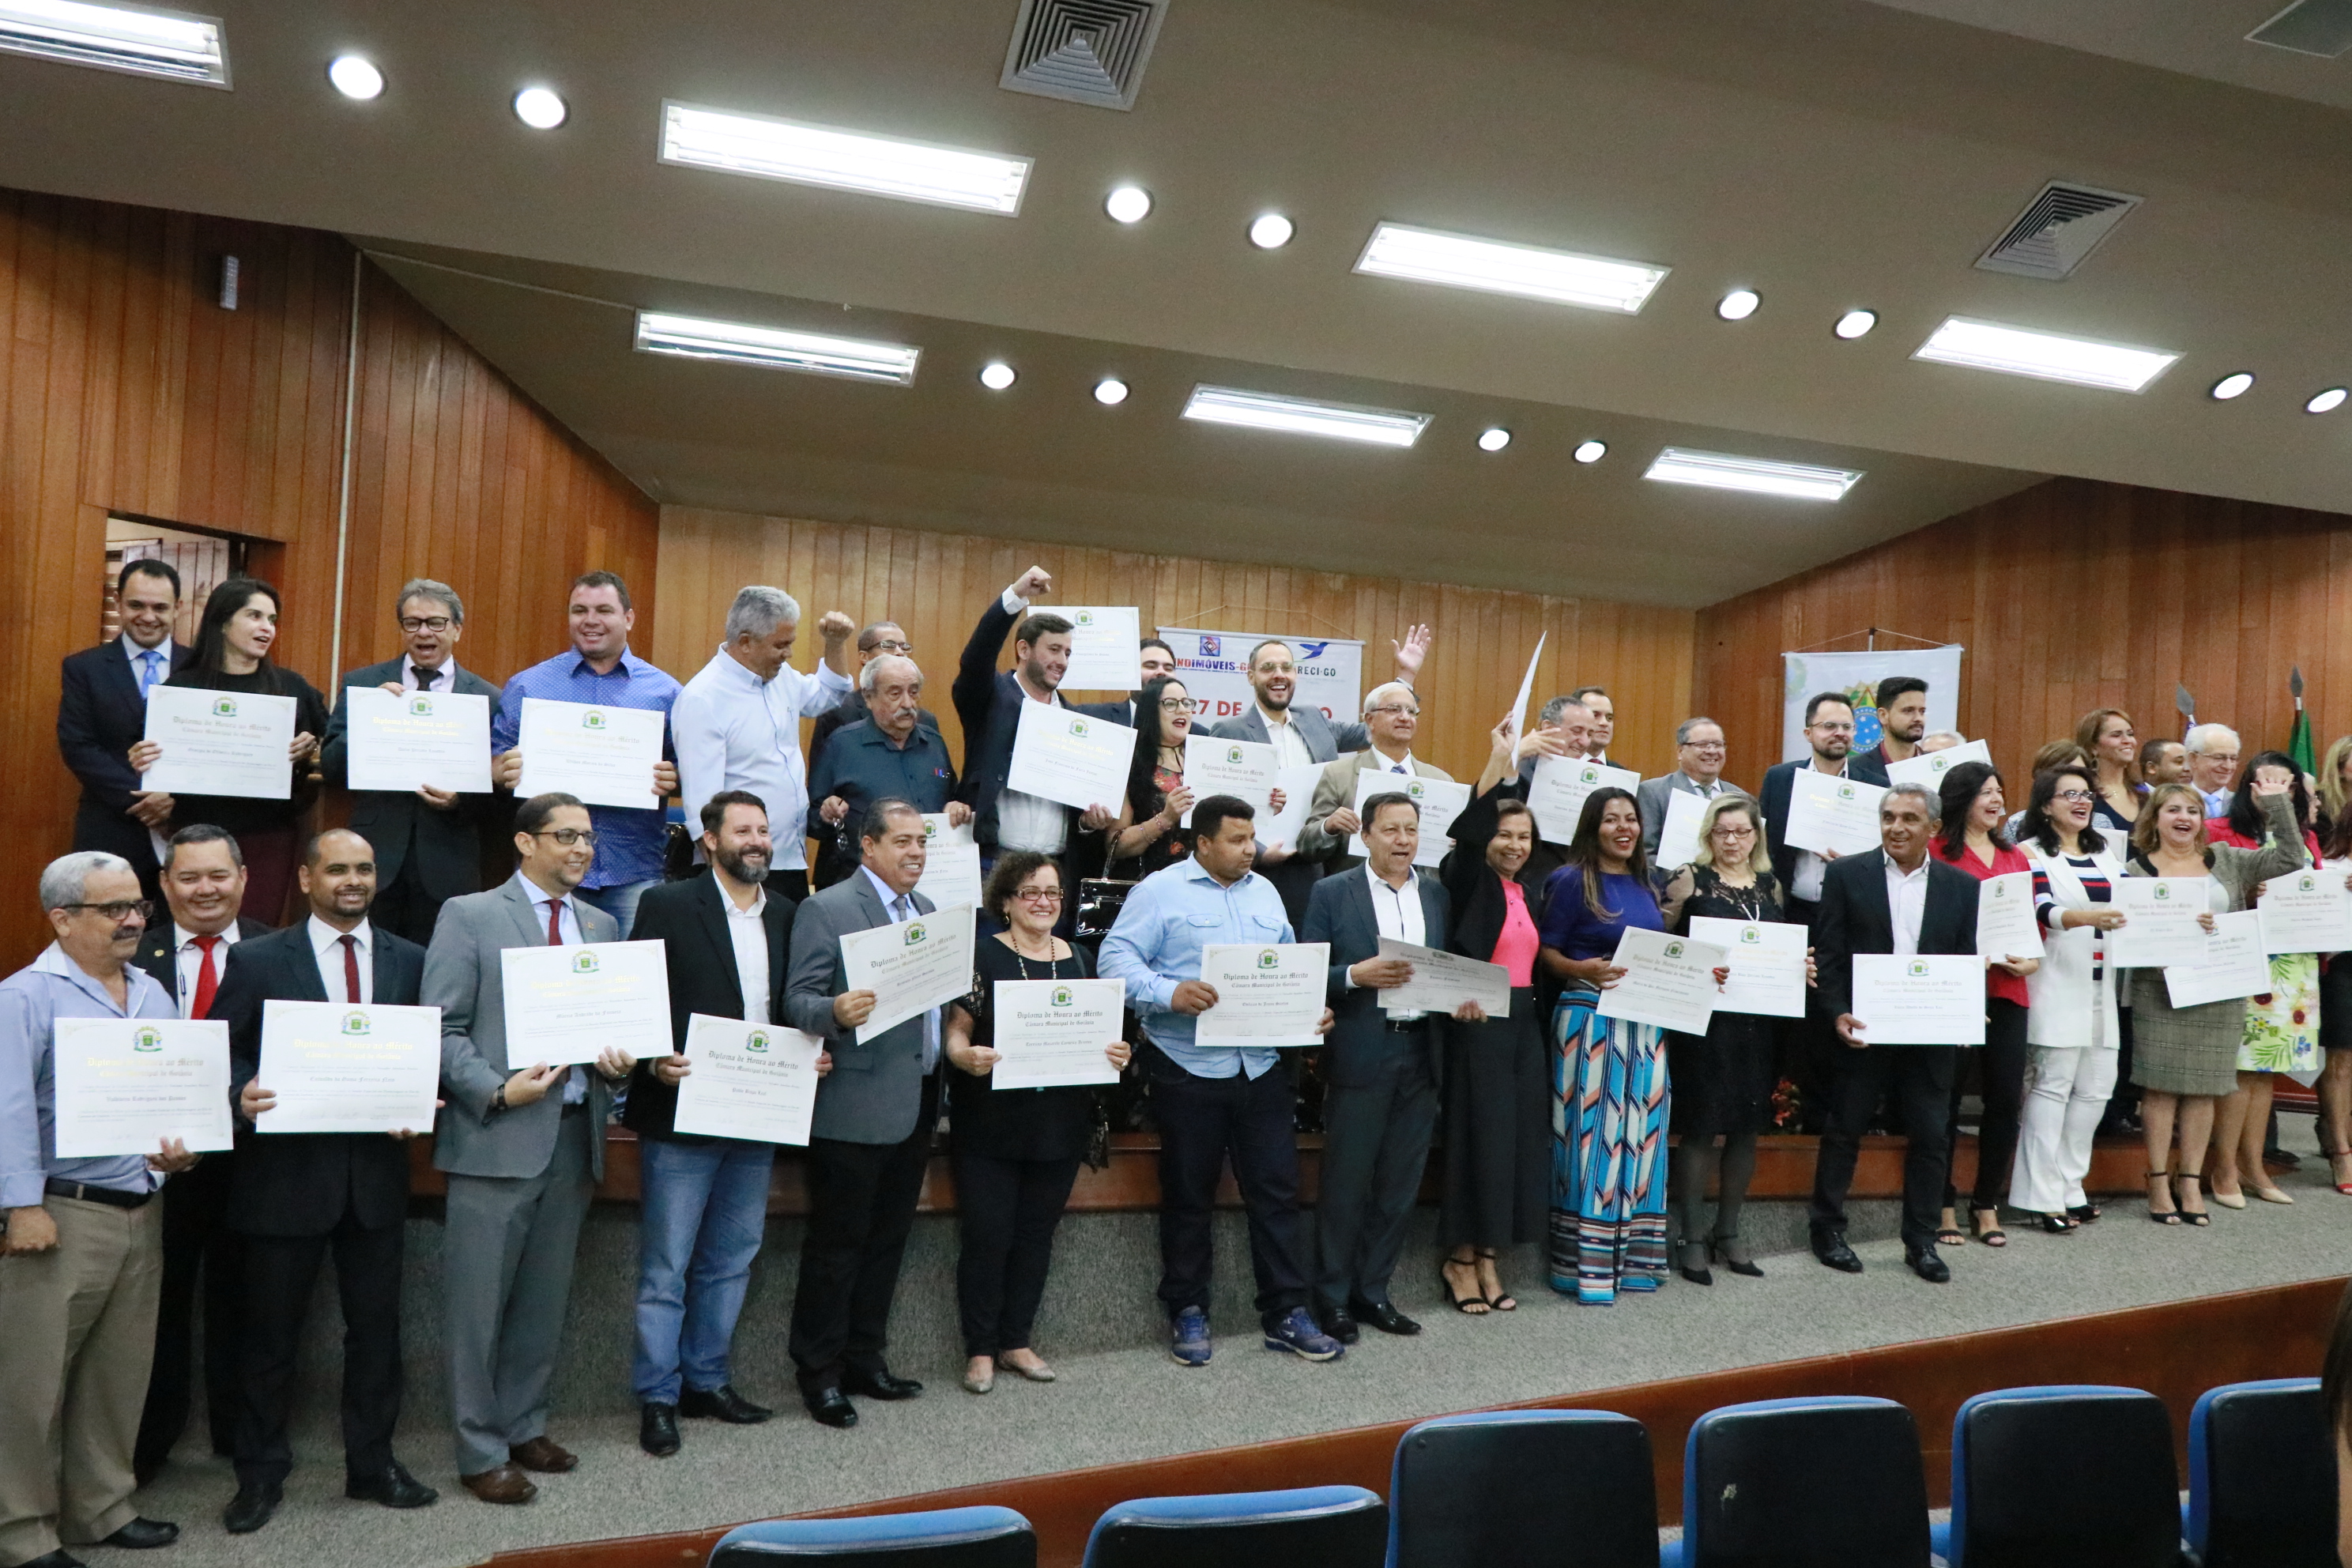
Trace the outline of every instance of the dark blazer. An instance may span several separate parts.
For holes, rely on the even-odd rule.
[[[1331,721],[1312,703],[1295,703],[1290,710],[1291,720],[1314,762],[1328,763],[1344,752],[1366,751],[1370,744],[1368,728],[1360,721]],[[1268,743],[1270,737],[1264,716],[1255,700],[1241,716],[1214,724],[1195,726],[1199,732],[1219,738]]]
[[[349,826],[366,839],[374,852],[379,887],[389,887],[412,855],[415,858],[420,883],[429,897],[445,900],[482,890],[481,835],[484,825],[512,817],[512,792],[462,795],[454,807],[446,811],[428,805],[413,792],[362,791],[352,793]],[[322,742],[320,764],[327,784],[347,788],[349,749],[347,691],[352,687],[372,688],[402,680],[404,656],[344,673]],[[457,694],[488,697],[494,718],[501,689],[460,666],[454,684]]]
[[[182,1000],[178,994],[173,920],[167,909],[159,907],[154,920],[142,933],[133,962],[159,983],[177,1005]],[[239,940],[225,951],[231,955],[247,942],[271,934],[275,929],[256,918],[240,916],[236,923]],[[226,971],[224,959],[221,980],[225,984]],[[220,1005],[220,993],[215,991],[215,1010]]]
[[[1831,1019],[1852,1011],[1853,957],[1858,953],[1891,953],[1894,950],[1892,914],[1885,881],[1886,859],[1884,850],[1874,850],[1832,860],[1825,869],[1823,893],[1811,929],[1819,978],[1814,1005]],[[1928,886],[1918,945],[1921,955],[1975,955],[1979,881],[1930,851]]]
[[[130,767],[127,753],[143,736],[145,703],[119,637],[70,655],[63,660],[56,731],[59,752],[82,786],[73,837],[74,849],[99,849],[122,856],[137,867],[151,867],[153,858],[146,827],[127,815],[130,795],[139,788],[139,775]],[[175,639],[165,679],[193,664],[195,650]]]
[[[1136,728],[1135,710],[1135,695],[1111,701],[1073,705],[1077,711],[1095,717],[1099,717],[1129,728]]]
[[[1784,834],[1795,772],[1811,763],[1810,753],[1806,759],[1777,763],[1767,770],[1759,798],[1766,821],[1767,846],[1773,871],[1784,889],[1792,889],[1795,863],[1800,851],[1785,845]],[[1885,788],[1890,782],[1883,768],[1860,753],[1849,753],[1847,777]]]
[[[1330,943],[1327,999],[1334,1013],[1334,1024],[1324,1047],[1327,1080],[1340,1087],[1362,1087],[1375,1080],[1381,1068],[1407,1051],[1423,1051],[1434,1082],[1441,1072],[1442,1052],[1437,1049],[1438,1027],[1415,1035],[1389,1032],[1376,989],[1349,986],[1346,973],[1352,964],[1378,955],[1380,933],[1370,889],[1361,867],[1324,877],[1313,888],[1300,942]],[[1425,933],[1423,945],[1444,948],[1449,925],[1449,901],[1445,890],[1434,879],[1416,872],[1413,879],[1422,901]]]
[[[973,807],[975,840],[986,849],[997,845],[997,804],[1008,773],[1023,702],[1029,700],[1013,672],[996,669],[999,653],[1020,618],[1005,611],[1001,595],[989,603],[961,656],[950,694],[964,731],[964,765],[956,797]],[[1076,811],[1069,811],[1072,837],[1076,836]],[[1052,700],[1064,707],[1071,706],[1056,692]]]
[[[322,1235],[333,1230],[348,1213],[358,1226],[373,1230],[404,1222],[409,1191],[409,1154],[405,1143],[384,1133],[271,1134],[241,1129],[228,1213],[232,1228],[247,1234],[289,1237]],[[213,1013],[228,1024],[232,1053],[232,1100],[257,1074],[266,1001],[330,1002],[313,951],[306,918],[302,923],[234,944]],[[372,928],[373,1002],[389,1005],[417,1005],[425,950],[382,928]]]
[[[740,1019],[744,1016],[740,977],[724,905],[726,896],[707,867],[692,877],[647,889],[640,902],[632,941],[664,941],[674,1039],[678,1051],[684,1050],[692,1014]],[[621,1121],[642,1136],[700,1143],[716,1140],[673,1131],[677,1089],[659,1079],[649,1058],[640,1060],[634,1068]],[[761,913],[768,951],[770,1020],[784,1022],[789,942],[796,905],[771,892]]]

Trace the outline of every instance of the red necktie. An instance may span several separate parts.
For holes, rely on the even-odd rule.
[[[348,933],[338,938],[344,949],[343,957],[344,976],[347,989],[347,1000],[352,1004],[361,1004],[362,1000],[355,937]]]
[[[551,900],[548,906],[550,913],[548,944],[551,946],[563,945],[561,926],[562,900]]]
[[[201,953],[200,968],[190,1018],[201,1020],[207,1017],[217,990],[218,974],[215,960],[215,950],[221,940],[216,934],[194,937]]]

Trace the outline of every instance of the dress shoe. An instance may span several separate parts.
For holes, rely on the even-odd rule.
[[[682,1446],[678,1428],[679,1406],[660,1403],[647,1403],[642,1406],[639,1443],[643,1451],[654,1457],[664,1458],[677,1454]]]
[[[176,1524],[137,1517],[105,1538],[100,1544],[128,1550],[143,1550],[169,1546],[178,1539],[181,1531]]]
[[[919,1381],[894,1376],[885,1368],[866,1372],[853,1368],[845,1371],[842,1379],[843,1391],[887,1401],[898,1401],[917,1397],[924,1386]]]
[[[1422,1325],[1399,1310],[1390,1302],[1372,1303],[1356,1300],[1349,1304],[1353,1315],[1359,1321],[1385,1333],[1400,1336],[1410,1336],[1420,1333]]]
[[[223,1524],[228,1534],[245,1534],[257,1531],[268,1522],[282,1500],[282,1488],[276,1484],[242,1485],[223,1512]]]
[[[999,1358],[997,1364],[1028,1381],[1038,1383],[1052,1383],[1056,1381],[1056,1374],[1052,1367],[1040,1359],[1025,1363],[1019,1363]]]
[[[1950,1282],[1951,1274],[1948,1265],[1943,1262],[1933,1245],[1906,1252],[1906,1264],[1921,1279],[1930,1283],[1939,1284]]]
[[[488,1470],[460,1477],[461,1485],[478,1500],[488,1503],[511,1505],[530,1503],[538,1494],[538,1488],[516,1465],[508,1462]]]
[[[1816,1233],[1811,1238],[1811,1250],[1819,1261],[1831,1268],[1848,1273],[1861,1273],[1864,1268],[1863,1262],[1847,1243],[1843,1230]]]
[[[1315,1317],[1324,1334],[1344,1345],[1356,1344],[1360,1338],[1360,1327],[1351,1310],[1346,1307],[1318,1303],[1315,1309]]]
[[[841,1429],[852,1427],[857,1424],[858,1416],[856,1407],[838,1386],[804,1391],[803,1399],[811,1416],[820,1424]]]
[[[744,1399],[730,1384],[724,1384],[707,1392],[688,1389],[682,1391],[677,1408],[678,1415],[689,1418],[713,1418],[727,1424],[750,1425],[764,1422],[773,1415],[772,1409]]]
[[[543,1435],[510,1447],[509,1456],[512,1462],[530,1471],[551,1474],[569,1472],[577,1467],[578,1458]]]
[[[60,1547],[24,1564],[21,1568],[88,1568],[85,1563]]]
[[[408,1510],[428,1506],[438,1500],[438,1490],[419,1481],[394,1459],[379,1471],[368,1475],[347,1474],[346,1497],[352,1500],[373,1501],[395,1510]]]

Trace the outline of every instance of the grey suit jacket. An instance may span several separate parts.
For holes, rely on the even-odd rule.
[[[1699,793],[1679,768],[1664,776],[1642,780],[1635,792],[1643,825],[1642,839],[1645,855],[1655,858],[1669,805],[1669,792],[1692,795]],[[1720,780],[1723,795],[1747,796],[1748,793],[1727,780]],[[1659,868],[1669,871],[1675,868]]]
[[[1336,759],[1325,766],[1306,820],[1298,835],[1297,850],[1301,857],[1322,863],[1327,875],[1362,867],[1364,858],[1348,851],[1349,839],[1328,835],[1321,824],[1334,811],[1353,805],[1357,773],[1375,768],[1386,769],[1387,759],[1368,748]],[[1412,776],[1454,783],[1449,773],[1415,757],[1412,761]]]
[[[509,1064],[505,1034],[501,952],[507,948],[546,945],[546,929],[539,924],[522,877],[519,872],[496,889],[451,900],[445,905],[425,961],[421,1002],[442,1009],[442,1082],[447,1105],[436,1124],[435,1163],[443,1172],[488,1177],[534,1177],[545,1170],[555,1149],[562,1113],[561,1082],[539,1100],[498,1113],[490,1109],[493,1097],[514,1071],[531,1063]],[[593,1067],[586,1069],[593,1174],[601,1181],[604,1160],[603,1131],[613,1100],[612,1088]],[[590,943],[620,940],[614,918],[575,899],[574,909],[583,936]]]
[[[1346,971],[1355,963],[1378,955],[1380,932],[1369,881],[1360,868],[1318,880],[1310,896],[1307,921],[1298,939],[1303,942],[1323,942],[1330,944],[1327,997],[1335,1017],[1326,1046],[1326,1073],[1332,1085],[1350,1088],[1370,1085],[1391,1060],[1412,1051],[1425,1052],[1433,1082],[1440,1081],[1443,1054],[1438,1046],[1445,1021],[1433,1017],[1421,1037],[1388,1031],[1377,989],[1348,986]],[[1449,921],[1449,895],[1435,879],[1417,870],[1414,877],[1423,907],[1425,946],[1443,948]]]
[[[1370,749],[1369,731],[1360,721],[1335,723],[1310,703],[1295,703],[1288,713],[1313,761],[1329,763],[1342,752]],[[1212,725],[1195,726],[1202,733],[1223,739],[1269,742],[1270,737],[1265,717],[1255,700],[1240,717]]]
[[[908,1018],[863,1045],[833,1017],[833,999],[848,990],[839,942],[840,936],[894,923],[863,869],[802,902],[794,918],[784,1006],[790,1026],[827,1039],[833,1070],[818,1083],[811,1137],[868,1144],[898,1143],[914,1132],[922,1098],[924,1017]],[[931,901],[917,894],[914,906],[923,914],[933,911]]]

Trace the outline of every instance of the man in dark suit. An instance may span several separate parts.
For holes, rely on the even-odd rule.
[[[166,1186],[163,1198],[163,1267],[152,1369],[134,1454],[134,1472],[143,1485],[163,1468],[187,1424],[195,1362],[194,1315],[199,1281],[205,1292],[204,1335],[201,1351],[210,1435],[215,1454],[233,1455],[237,1421],[243,1289],[243,1239],[226,1224],[237,1154],[216,1152]],[[168,844],[162,880],[170,919],[152,921],[141,938],[135,961],[173,996],[182,1018],[212,1018],[233,945],[268,934],[271,927],[239,913],[247,880],[242,856],[235,838],[218,826],[202,824],[182,828]]]
[[[1850,755],[1855,731],[1854,713],[1845,695],[1823,691],[1807,700],[1804,733],[1811,750],[1807,759],[1775,763],[1765,774],[1759,801],[1766,818],[1768,847],[1775,875],[1788,900],[1790,920],[1807,924],[1820,898],[1823,868],[1837,858],[1834,852],[1821,854],[1788,846],[1785,836],[1794,774],[1802,768],[1884,787],[1889,783],[1883,767],[1865,756]]]
[[[140,778],[128,763],[127,752],[143,737],[146,693],[194,660],[194,651],[171,636],[182,587],[175,569],[160,560],[134,560],[122,566],[115,595],[122,633],[116,638],[69,656],[63,661],[56,736],[64,762],[82,784],[71,846],[75,850],[96,849],[118,855],[132,865],[147,900],[160,899],[159,866],[152,834],[168,825],[173,802],[168,795],[140,790]]]
[[[1947,1126],[1957,1053],[1954,1046],[1871,1046],[1866,1021],[1853,1011],[1853,958],[1857,953],[1975,955],[1979,882],[1928,851],[1939,814],[1937,797],[1921,785],[1895,785],[1880,802],[1882,848],[1840,858],[1829,868],[1812,932],[1820,975],[1814,1005],[1831,1021],[1837,1040],[1827,1075],[1827,1121],[1822,1136],[1810,1216],[1811,1248],[1824,1265],[1855,1273],[1864,1266],[1845,1241],[1845,1201],[1862,1138],[1883,1100],[1893,1098],[1906,1142],[1902,1234],[1908,1267],[1932,1284],[1948,1281],[1949,1270],[1936,1252],[1935,1241],[1948,1168]]]
[[[1176,657],[1171,647],[1163,639],[1152,637],[1142,638],[1139,647],[1139,683],[1138,690],[1122,699],[1106,702],[1076,705],[1080,711],[1106,719],[1126,727],[1137,728],[1137,701],[1140,695],[1140,687],[1156,679],[1177,675]]]
[[[875,992],[848,987],[840,943],[845,934],[910,921],[933,911],[930,900],[914,892],[926,861],[922,816],[909,801],[884,798],[869,806],[862,828],[863,860],[858,874],[804,900],[793,920],[785,1022],[827,1041],[834,1068],[817,1089],[806,1167],[809,1206],[788,1343],[804,1404],[817,1422],[838,1428],[855,1426],[858,1415],[848,1393],[893,1401],[919,1394],[921,1384],[892,1375],[884,1358],[889,1310],[930,1153],[939,1100],[940,1011],[931,1009],[861,1043],[856,1031],[874,1014]]]
[[[788,945],[795,908],[792,899],[766,895],[772,849],[766,805],[756,795],[738,790],[715,794],[699,811],[708,871],[650,889],[641,900],[633,941],[664,941],[675,1051],[636,1063],[622,1119],[641,1139],[641,1270],[635,1300],[636,1345],[631,1378],[641,1409],[641,1447],[658,1458],[679,1451],[679,1415],[749,1425],[766,1420],[773,1412],[739,1394],[730,1381],[731,1341],[763,1233],[774,1146],[771,1143],[678,1132],[674,1127],[679,1083],[692,1071],[685,1051],[693,1014],[778,1025],[783,1021]]]
[[[1383,1012],[1379,994],[1412,979],[1409,961],[1379,955],[1383,937],[1418,946],[1442,947],[1448,926],[1448,898],[1443,887],[1413,868],[1419,839],[1419,807],[1402,791],[1368,796],[1363,808],[1364,866],[1322,878],[1313,888],[1301,942],[1329,943],[1328,1000],[1335,1019],[1326,1047],[1325,1141],[1317,1216],[1318,1262],[1316,1289],[1318,1320],[1326,1333],[1344,1343],[1355,1343],[1360,1321],[1393,1335],[1417,1333],[1421,1326],[1391,1305],[1390,1292],[1435,1125],[1441,1075],[1443,1018],[1428,1012]]]
[[[413,792],[358,791],[352,795],[350,823],[375,849],[380,887],[372,922],[418,944],[429,944],[441,905],[450,898],[481,891],[482,826],[512,812],[511,793],[466,795],[421,785]],[[485,696],[495,710],[500,689],[458,666],[453,654],[463,632],[464,608],[456,590],[433,579],[416,578],[403,585],[395,604],[404,650],[394,658],[346,672],[321,747],[321,768],[330,784],[345,786],[349,771],[348,689],[374,687],[390,691]]]
[[[346,828],[314,837],[297,875],[311,913],[299,925],[257,937],[234,949],[215,1011],[230,1027],[233,1095],[253,1135],[243,1140],[231,1194],[231,1226],[242,1236],[245,1262],[245,1335],[241,1363],[242,1420],[236,1445],[236,1493],[223,1515],[230,1534],[262,1529],[277,1510],[293,1461],[288,1429],[301,1331],[320,1264],[331,1249],[345,1332],[341,1405],[348,1496],[401,1510],[426,1506],[438,1497],[395,1459],[392,1445],[403,1394],[400,1292],[409,1182],[406,1141],[425,1128],[404,1127],[366,1133],[269,1133],[276,1096],[258,1078],[266,1005],[269,1000],[384,1006],[417,1005],[425,951],[370,921],[377,874],[368,841]]]

